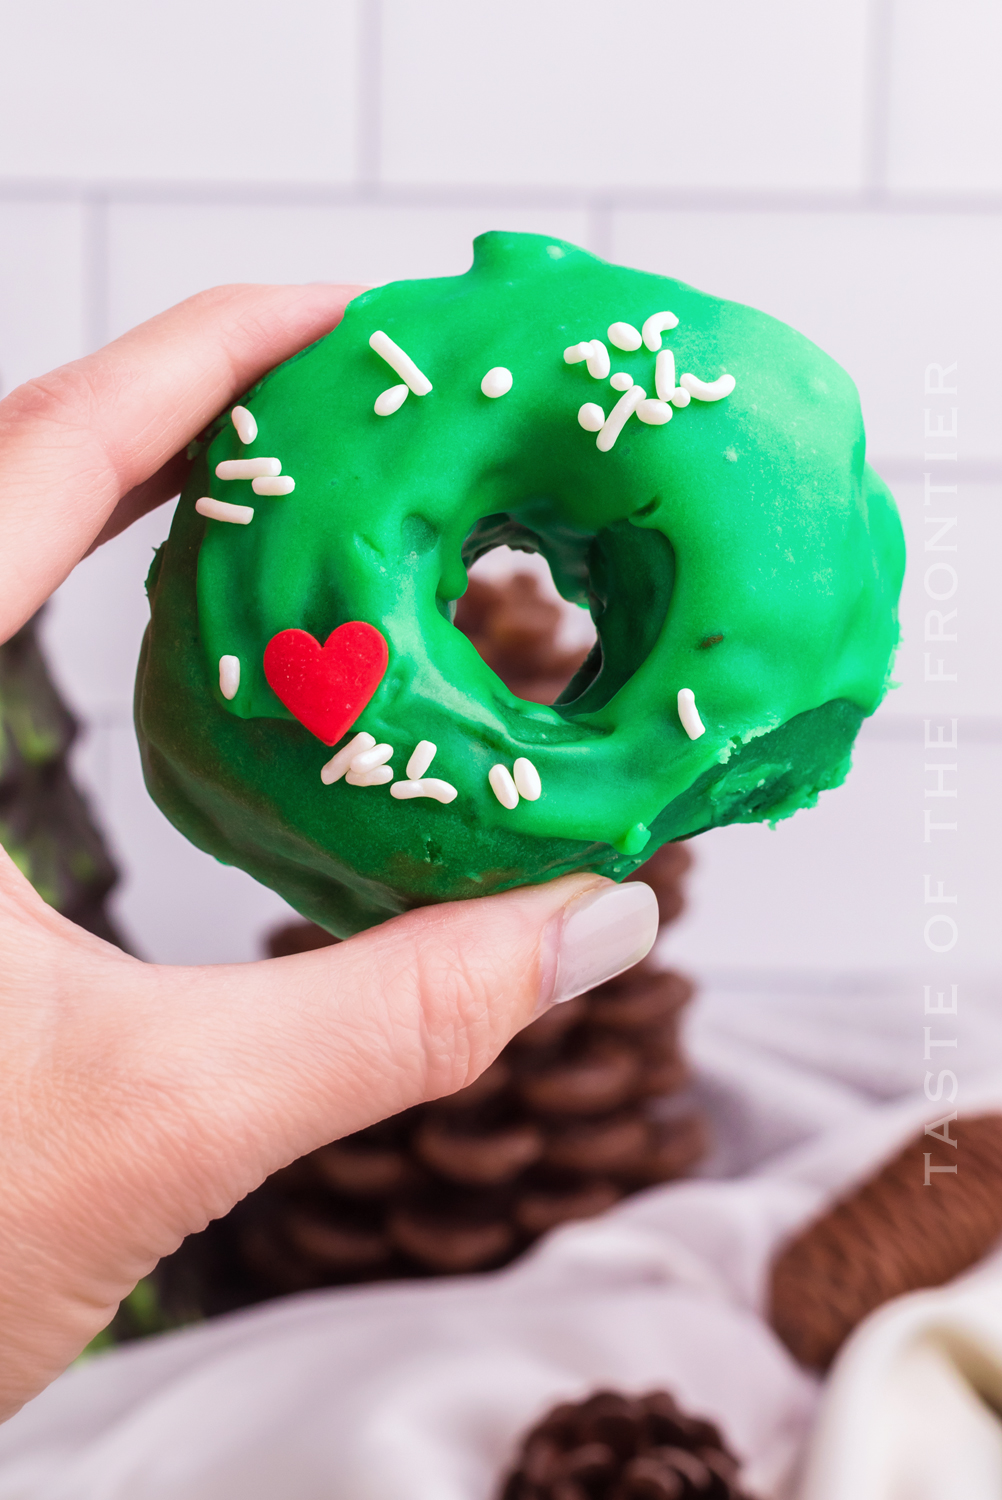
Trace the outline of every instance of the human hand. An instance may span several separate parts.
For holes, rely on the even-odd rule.
[[[329,949],[255,964],[176,969],[143,964],[77,928],[47,907],[0,850],[0,1421],[43,1387],[110,1321],[120,1300],[157,1261],[288,1162],[330,1140],[471,1082],[533,1014],[627,968],[649,951],[658,930],[657,904],[650,888],[579,875],[481,900],[424,908]],[[266,370],[336,325],[355,287],[224,288],[193,298],[95,354],[16,391],[0,404],[0,449],[5,484],[0,505],[0,640],[17,630],[89,550],[180,489],[187,442]]]

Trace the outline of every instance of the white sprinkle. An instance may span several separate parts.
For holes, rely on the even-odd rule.
[[[361,747],[351,760],[349,770],[356,775],[363,775],[376,768],[385,765],[392,757],[394,750],[389,743],[381,743],[368,747]]]
[[[736,386],[735,376],[724,374],[714,381],[708,383],[701,380],[690,373],[685,373],[680,378],[680,385],[695,399],[705,402],[714,402],[729,396]]]
[[[646,398],[646,391],[640,386],[635,384],[622,395],[612,410],[596,439],[596,445],[599,451],[606,452],[611,450],[629,417]]]
[[[232,700],[238,691],[240,683],[240,661],[238,657],[233,655],[222,655],[219,660],[219,686],[222,696],[228,700]]]
[[[672,329],[678,325],[679,319],[671,312],[666,310],[651,315],[644,322],[642,329],[642,336],[645,346],[652,352],[656,352],[661,348],[663,332]]]
[[[384,331],[378,330],[371,335],[369,342],[370,347],[387,362],[416,396],[424,396],[433,389],[432,384],[410,357]]]
[[[490,785],[498,801],[507,809],[512,810],[517,807],[520,799],[519,794],[511,774],[505,766],[499,763],[494,765],[491,769],[488,777]]]
[[[680,689],[677,696],[678,714],[683,727],[691,740],[696,740],[706,732],[697,710],[693,691],[689,689]]]
[[[575,364],[586,360],[591,351],[591,340],[586,340],[565,348],[563,356],[564,362],[568,364]]]
[[[252,482],[252,488],[255,494],[265,496],[278,496],[290,494],[295,488],[295,480],[290,476],[255,478]]]
[[[363,731],[358,733],[321,768],[321,780],[326,785],[333,784],[342,778],[349,769],[353,758],[362,751],[375,745],[375,738],[367,732]]]
[[[520,757],[515,760],[513,768],[513,779],[517,792],[528,801],[535,801],[540,797],[542,789],[539,773],[531,761],[524,757]]]
[[[272,456],[247,459],[227,460],[217,464],[215,472],[217,478],[228,481],[237,480],[252,480],[257,477],[280,475],[282,466],[280,460]]]
[[[386,416],[394,413],[402,406],[409,393],[409,387],[403,383],[391,387],[385,390],[377,397],[373,408],[376,415]]]
[[[605,422],[605,413],[602,407],[596,403],[585,403],[578,409],[578,422],[585,431],[596,432],[600,431]]]
[[[437,747],[434,743],[427,740],[423,740],[418,743],[407,762],[405,770],[406,777],[411,780],[417,780],[423,777],[437,754]]]
[[[210,519],[244,525],[250,524],[254,516],[254,507],[233,504],[217,500],[211,497],[201,497],[196,502],[195,508],[198,513]]]
[[[511,390],[513,383],[513,377],[511,371],[504,367],[494,367],[482,378],[481,389],[483,394],[488,397],[495,398],[502,396]]]
[[[648,425],[662,425],[670,421],[673,415],[672,407],[663,401],[654,399],[648,399],[640,403],[637,409],[637,416],[640,421]]]
[[[609,340],[615,347],[628,352],[636,350],[642,345],[642,335],[634,326],[624,322],[617,322],[609,326],[607,333]]]
[[[611,387],[616,390],[621,392],[627,390],[634,384],[633,377],[625,372],[618,372],[612,375],[610,382]]]
[[[382,765],[365,772],[348,771],[345,777],[346,784],[361,787],[383,785],[393,780],[393,772],[391,767],[387,765]]]
[[[673,393],[670,398],[673,405],[678,408],[683,408],[690,404],[691,398],[689,391],[680,386]]]
[[[253,415],[247,408],[238,405],[233,408],[231,414],[231,420],[241,443],[245,445],[252,443],[258,435],[258,425]]]
[[[674,353],[670,350],[663,350],[657,354],[655,365],[655,385],[658,398],[663,401],[670,400],[676,387],[676,377]]]
[[[586,358],[588,372],[593,378],[603,380],[609,376],[611,365],[609,353],[604,343],[600,339],[595,339],[590,342],[590,351]]]
[[[457,789],[447,782],[436,778],[422,778],[422,779],[398,781],[391,786],[391,796],[400,799],[409,799],[423,797],[433,798],[444,804],[452,802],[458,794]]]

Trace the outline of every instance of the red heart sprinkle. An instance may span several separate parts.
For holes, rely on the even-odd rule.
[[[264,670],[267,682],[279,699],[311,733],[332,747],[355,722],[372,697],[384,675],[388,662],[388,645],[380,631],[366,622],[352,621],[335,628],[322,647],[310,633],[296,627],[279,632],[269,641],[264,654]]]

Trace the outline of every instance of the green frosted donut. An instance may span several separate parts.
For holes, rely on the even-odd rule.
[[[331,931],[344,935],[414,905],[482,894],[584,868],[622,879],[659,845],[726,822],[784,818],[844,779],[858,726],[881,700],[898,634],[896,608],[905,554],[893,498],[867,464],[857,391],[842,369],[801,335],[768,316],[669,279],[611,265],[569,244],[537,236],[491,233],[476,240],[473,269],[461,277],[394,283],[358,296],[332,333],[276,369],[208,430],[148,584],[152,616],[138,672],[136,716],[148,787],[163,811],[198,846],[245,869]],[[559,702],[548,708],[513,697],[450,620],[473,560],[501,542],[543,553],[563,596],[592,610],[600,642]],[[256,459],[256,478],[220,477],[217,465]],[[364,747],[376,748],[354,771],[332,780]]]

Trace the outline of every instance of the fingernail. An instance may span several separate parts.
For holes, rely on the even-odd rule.
[[[555,921],[556,960],[552,992],[546,997],[541,997],[537,1013],[582,993],[622,972],[641,960],[650,950],[658,934],[659,920],[657,900],[652,889],[640,882],[618,885],[605,885],[587,892],[569,904]]]

